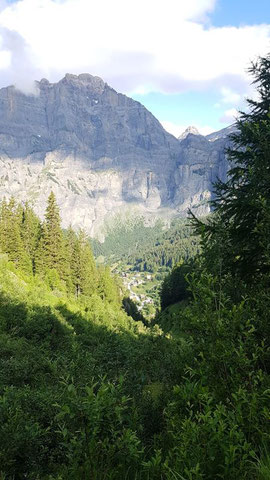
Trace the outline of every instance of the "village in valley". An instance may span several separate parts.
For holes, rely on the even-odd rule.
[[[155,316],[156,310],[159,306],[159,291],[161,283],[161,280],[157,274],[153,274],[148,272],[141,272],[130,270],[127,266],[125,270],[119,267],[114,270],[114,273],[118,274],[121,278],[124,286],[128,292],[128,296],[135,302],[137,306],[139,311],[149,320]]]

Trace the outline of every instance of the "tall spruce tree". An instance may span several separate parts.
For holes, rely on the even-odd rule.
[[[270,56],[260,59],[251,65],[250,72],[254,78],[254,83],[257,87],[258,100],[248,100],[248,113],[241,112],[237,124],[238,131],[230,137],[234,146],[228,149],[228,154],[232,163],[227,182],[218,181],[215,185],[215,199],[212,203],[215,213],[212,219],[206,224],[195,220],[195,224],[202,234],[205,256],[208,261],[208,267],[215,264],[224,273],[229,272],[248,281],[259,275],[270,272],[270,127]]]
[[[111,275],[109,267],[100,266],[98,272],[98,282],[97,291],[102,300],[106,300],[111,303],[116,303],[120,304],[121,302],[120,293],[120,289],[115,280]]]
[[[78,276],[79,278],[78,259],[78,241],[77,236],[74,230],[73,230],[70,225],[66,233],[67,253],[67,258],[69,263],[70,269],[70,292],[77,297],[79,296],[79,289],[78,282],[79,284]]]
[[[7,253],[8,240],[9,222],[9,217],[10,215],[8,205],[8,204],[5,197],[1,202],[0,209],[0,244],[2,252]]]
[[[92,251],[86,235],[82,230],[77,235],[70,227],[67,234],[69,249],[69,253],[71,273],[74,294],[78,297],[82,294],[88,296],[92,295],[96,288],[97,274],[95,263]]]
[[[83,294],[88,296],[93,294],[96,288],[97,277],[97,273],[94,259],[91,247],[86,235],[84,231],[80,231],[78,235],[79,258],[80,272],[80,287]]]
[[[54,193],[52,191],[48,198],[48,202],[44,222],[41,229],[41,234],[38,248],[36,253],[35,260],[36,272],[39,274],[44,274],[50,270],[55,270],[59,275],[62,280],[67,280],[69,273],[69,269],[66,246],[61,226],[61,220],[59,210]]]
[[[21,234],[25,250],[28,254],[30,256],[34,271],[34,263],[35,255],[38,245],[40,237],[41,231],[41,222],[28,203],[26,203],[22,209],[21,216]]]

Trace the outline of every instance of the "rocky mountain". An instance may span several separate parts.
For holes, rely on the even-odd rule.
[[[214,132],[206,136],[207,140],[208,140],[211,142],[222,139],[226,139],[228,136],[228,135],[232,134],[236,132],[237,128],[235,124],[234,124],[227,127],[216,132]]]
[[[190,126],[185,129],[185,130],[178,138],[179,141],[181,141],[185,139],[189,134],[197,135],[201,135],[200,134],[196,127],[192,126]]]
[[[54,190],[61,209],[64,228],[71,223],[75,227],[84,227],[89,234],[94,235],[101,231],[101,225],[117,213],[126,211],[153,217],[160,216],[185,215],[189,207],[197,208],[197,213],[204,214],[209,208],[205,201],[211,196],[211,183],[217,176],[226,177],[227,161],[223,151],[227,138],[212,140],[190,132],[181,142],[164,130],[156,118],[141,104],[122,94],[118,93],[99,78],[88,74],[74,75],[68,74],[57,83],[50,83],[46,78],[36,83],[37,95],[26,95],[12,86],[0,89],[0,198],[14,196],[19,200],[28,200],[32,202],[38,214],[43,215],[49,191]]]

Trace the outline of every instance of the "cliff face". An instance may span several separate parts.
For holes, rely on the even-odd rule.
[[[113,90],[99,78],[84,74],[77,76],[68,74],[55,85],[44,79],[37,83],[37,95],[27,96],[13,87],[1,88],[0,93],[0,197],[13,195],[18,199],[32,201],[38,214],[43,214],[48,194],[53,189],[60,204],[64,227],[70,223],[77,227],[83,227],[93,236],[99,229],[103,222],[115,213],[125,209],[148,215],[179,213],[184,215],[189,207],[198,206],[200,214],[209,211],[205,201],[210,196],[211,182],[218,175],[224,178],[228,169],[223,150],[227,137],[211,141],[199,135],[190,134],[181,142],[165,131],[156,118],[139,103]]]
[[[207,202],[210,200],[212,191],[212,184],[219,178],[225,181],[229,165],[224,151],[229,143],[228,137],[218,138],[212,142],[206,138],[200,135],[189,134],[180,144],[180,160],[175,173],[175,182],[179,187],[176,192],[174,198],[175,205],[178,210],[186,212],[190,206],[197,207],[197,213],[202,215],[209,212],[209,208]]]

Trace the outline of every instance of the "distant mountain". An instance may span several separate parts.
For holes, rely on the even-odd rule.
[[[237,131],[237,128],[235,124],[234,124],[227,127],[216,132],[214,132],[206,136],[207,139],[212,142],[216,140],[225,139],[231,134]]]
[[[0,89],[0,197],[13,195],[19,200],[31,200],[39,216],[44,213],[45,205],[50,190],[54,191],[60,206],[64,226],[84,227],[90,235],[94,235],[101,231],[101,226],[117,213],[127,211],[153,218],[161,216],[186,215],[188,208],[196,208],[199,215],[209,212],[207,201],[211,195],[211,183],[218,176],[226,178],[227,162],[223,149],[227,141],[225,136],[216,140],[189,132],[181,142],[165,131],[159,122],[143,105],[114,90],[100,79],[89,74],[74,75],[68,74],[57,83],[50,83],[46,78],[36,83],[38,95],[26,95],[12,86]]]
[[[201,135],[200,134],[196,127],[192,126],[190,126],[185,129],[185,130],[178,138],[179,141],[181,141],[185,139],[189,134],[197,135]]]

